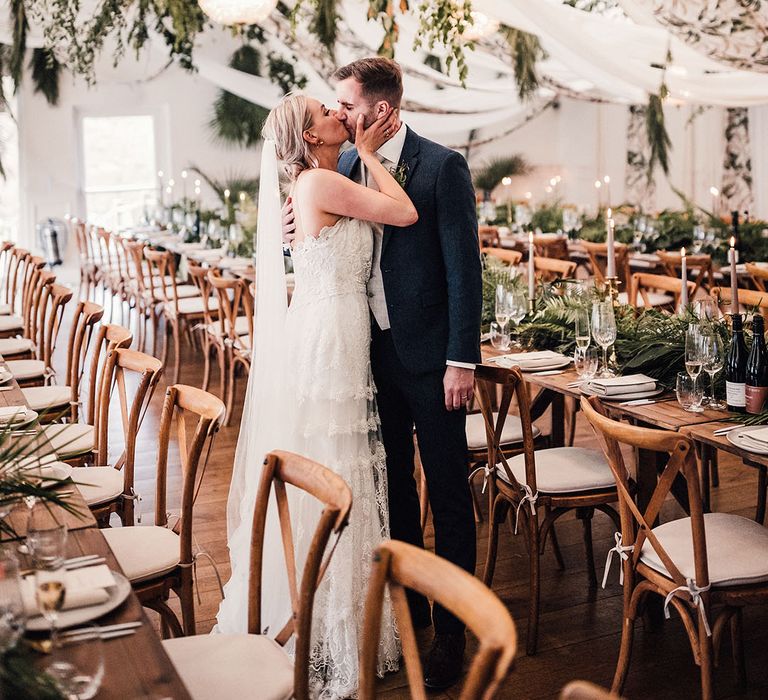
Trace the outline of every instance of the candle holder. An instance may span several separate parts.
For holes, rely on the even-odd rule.
[[[621,284],[621,280],[617,277],[606,277],[604,283],[603,287],[612,300],[614,306],[619,306],[619,287]]]
[[[529,298],[527,303],[528,309],[528,314],[531,315],[534,313],[535,309],[535,298],[533,299]]]

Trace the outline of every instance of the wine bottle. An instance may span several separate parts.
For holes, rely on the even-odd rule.
[[[745,393],[747,354],[743,332],[743,319],[741,314],[732,314],[732,328],[733,336],[726,360],[725,367],[726,391],[726,401],[728,410],[741,413],[745,413],[746,401]]]
[[[746,367],[746,381],[745,396],[747,413],[754,414],[761,413],[768,397],[768,353],[765,342],[764,333],[764,319],[759,313],[753,317],[753,340]]]

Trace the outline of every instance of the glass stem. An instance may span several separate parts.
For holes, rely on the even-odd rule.
[[[712,373],[708,372],[710,378],[711,386],[711,400],[713,404],[716,403],[715,390],[715,383],[714,385],[715,377],[715,373]]]
[[[58,650],[58,636],[57,619],[57,615],[53,615],[51,619],[50,639],[51,643],[51,648],[54,653]]]
[[[603,371],[606,372],[608,371],[607,356],[607,352],[608,346],[602,346],[603,358]]]

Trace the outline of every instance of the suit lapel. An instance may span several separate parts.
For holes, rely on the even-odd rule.
[[[407,166],[406,175],[405,191],[410,194],[413,175],[419,163],[420,137],[409,127],[407,131],[403,148],[398,165],[403,163]],[[382,246],[382,255],[386,248],[392,234],[397,228],[388,225],[384,227]]]
[[[360,163],[360,159],[356,149],[351,149],[340,156],[338,164],[338,172],[348,178],[353,179],[356,171]]]

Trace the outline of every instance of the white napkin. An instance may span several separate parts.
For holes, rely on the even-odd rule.
[[[768,427],[763,427],[757,429],[743,432],[739,435],[741,435],[748,439],[756,442],[767,447],[768,447]]]
[[[548,366],[566,359],[562,354],[548,350],[543,351],[538,351],[514,353],[498,357],[494,360],[500,367],[509,368],[515,366],[525,369]]]
[[[630,394],[638,394],[656,390],[656,381],[648,376],[641,374],[635,374],[617,377],[594,379],[588,382],[586,386],[587,390],[599,396],[606,396]]]
[[[64,572],[66,590],[62,610],[69,610],[84,607],[103,604],[109,599],[109,592],[105,589],[115,585],[114,577],[109,569],[105,564],[89,567]],[[40,615],[36,599],[35,575],[30,575],[23,578],[21,587],[22,599],[26,615],[31,617]]]
[[[6,406],[0,407],[0,422],[8,422],[12,420],[16,421],[23,420],[26,416],[27,410],[26,406],[21,405],[19,406]]]

